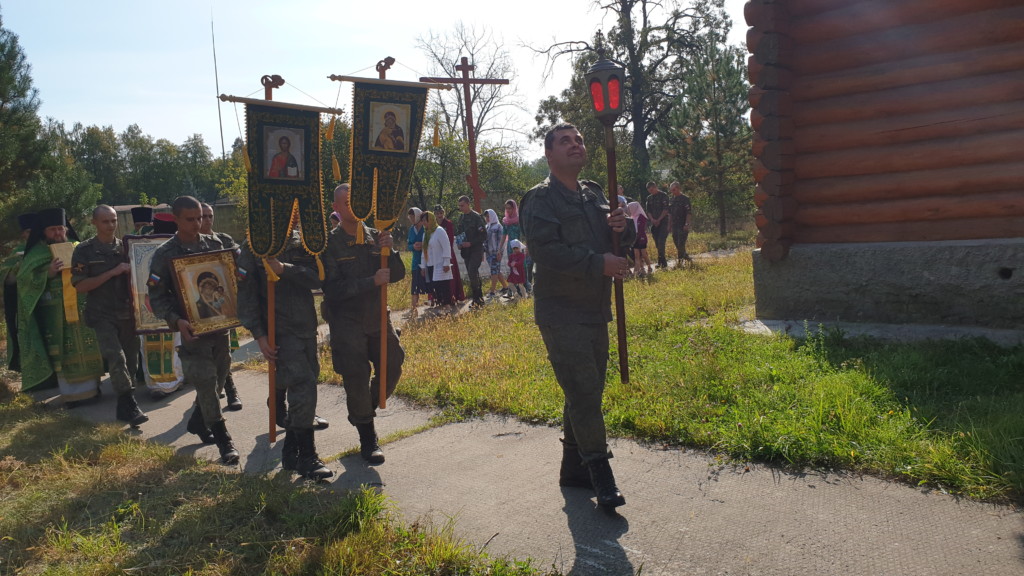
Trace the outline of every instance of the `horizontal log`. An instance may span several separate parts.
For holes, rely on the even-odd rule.
[[[788,91],[772,90],[765,90],[761,89],[759,94],[753,97],[748,93],[748,102],[750,102],[752,110],[756,110],[760,114],[764,116],[790,116],[793,112],[793,100],[791,95]]]
[[[764,199],[778,197],[791,197],[791,185],[788,187],[779,185],[777,186],[770,186],[762,184],[755,185],[755,204],[758,198],[762,198]],[[756,205],[760,208],[763,203]]]
[[[957,196],[948,196],[837,204],[799,204],[794,219],[799,225],[822,226],[835,226],[897,222],[906,223],[945,220],[980,219],[1015,216],[1024,218],[1024,182],[1021,187],[1008,191]],[[761,210],[769,221],[779,220],[767,205]]]
[[[754,158],[751,161],[751,168],[755,182],[759,182],[770,174],[772,171],[763,164],[761,160]]]
[[[755,157],[761,160],[765,167],[773,171],[789,171],[794,170],[796,159],[792,140],[785,140],[783,141],[771,141],[766,143],[760,155],[755,154]]]
[[[793,83],[794,79],[794,75],[790,70],[760,63],[751,55],[748,59],[748,78],[751,84],[767,89],[780,90],[788,90]]]
[[[895,145],[832,151],[813,154],[802,154],[796,157],[794,171],[798,179],[809,179],[859,175],[892,173],[1016,161],[1021,158],[1020,146],[1024,139],[1024,130],[1012,130],[1002,132],[958,138]],[[773,169],[771,165],[765,163],[766,168]]]
[[[781,240],[777,241],[765,241],[761,247],[761,257],[768,261],[775,262],[783,260],[788,254],[791,243],[789,240]]]
[[[770,221],[780,221],[795,220],[799,210],[799,204],[794,198],[790,197],[768,196],[761,208],[761,210]]]
[[[766,171],[761,178],[755,178],[755,182],[764,187],[766,192],[770,195],[787,195],[783,193],[788,187],[793,186],[796,181],[795,175],[792,171],[780,172]]]
[[[823,124],[802,127],[794,132],[793,140],[798,153],[811,153],[870,146],[886,146],[921,141],[953,138],[1009,130],[1024,130],[1024,100],[957,109],[947,109],[903,116],[892,116],[880,119],[834,124]]]
[[[1024,218],[1016,217],[905,223],[882,223],[863,225],[820,227],[803,226],[797,229],[793,239],[794,243],[842,243],[931,241],[1010,238],[1024,237]]]
[[[760,38],[756,45],[749,50],[754,60],[759,63],[765,65],[776,65],[788,68],[794,59],[794,45],[791,39],[784,35],[774,32],[766,32]]]
[[[767,199],[772,197],[764,189],[764,188],[759,185],[755,186],[754,197],[754,203],[757,208],[762,208]]]
[[[768,224],[770,220],[768,218],[761,210],[756,210],[754,216],[755,225],[759,230],[765,228]]]
[[[955,195],[1002,191],[1020,187],[1024,171],[1024,161],[1018,160],[1010,163],[987,164],[863,176],[802,180],[790,183],[785,188],[799,203],[813,204],[839,203],[933,196]],[[759,186],[764,186],[767,194],[780,190],[780,184],[771,189],[762,182]]]
[[[754,129],[763,139],[768,141],[785,140],[791,140],[795,132],[795,123],[791,117],[765,117],[756,112],[756,126]],[[755,111],[751,111],[751,116],[752,128],[755,124]]]
[[[786,32],[791,24],[791,19],[784,5],[777,3],[768,3],[753,1],[748,1],[744,6],[744,17],[747,25],[765,31]]]
[[[998,44],[1019,42],[1021,35],[1021,28],[1024,23],[1024,5],[995,11],[967,14],[953,19],[885,29],[840,39],[811,44],[800,44],[787,66],[802,76],[875,65],[891,61],[895,58],[904,59],[941,54],[950,54]]]
[[[755,244],[757,248],[761,248],[765,245],[767,241],[760,232],[758,232],[755,238]]]
[[[768,220],[764,225],[758,227],[760,233],[764,236],[767,241],[777,241],[783,239],[793,239],[797,233],[798,225],[793,221],[776,221]]]
[[[883,63],[851,68],[830,68],[819,74],[796,72],[791,92],[796,100],[816,100],[837,96],[875,92],[894,88],[1009,72],[1018,71],[1024,68],[1024,38],[1016,42],[954,52],[932,54],[910,58],[891,58]],[[1024,29],[1024,19],[1020,25]]]
[[[913,1],[874,0],[861,2],[792,0],[788,3],[792,21],[787,34],[800,43],[807,44],[860,35],[883,29],[956,18],[961,15],[1015,6],[1019,6],[1019,0],[941,0]]]
[[[840,123],[909,115],[951,109],[967,108],[983,105],[1020,101],[1024,96],[1024,75],[1017,71],[891,89],[871,93],[847,95],[812,101],[799,101],[794,94],[795,106],[791,117],[797,126]]]

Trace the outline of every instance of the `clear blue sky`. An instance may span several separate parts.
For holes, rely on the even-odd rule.
[[[145,134],[179,143],[199,132],[216,156],[221,152],[211,39],[211,17],[215,26],[220,93],[262,98],[261,75],[280,74],[288,84],[275,92],[275,100],[349,108],[352,84],[329,81],[328,74],[376,77],[375,62],[389,55],[398,60],[387,77],[398,80],[415,80],[428,73],[426,59],[415,46],[416,38],[450,31],[457,22],[492,30],[511,52],[518,71],[518,89],[529,113],[523,118],[530,126],[538,101],[561,90],[568,77],[569,60],[558,61],[554,79],[542,82],[543,59],[518,46],[524,42],[540,47],[556,42],[589,38],[600,27],[606,30],[612,25],[590,0],[521,0],[511,3],[446,0],[430,3],[411,0],[390,0],[378,3],[349,0],[299,0],[270,2],[262,0],[181,0],[172,3],[131,0],[0,0],[3,26],[16,34],[32,68],[33,80],[42,100],[41,115],[72,124],[112,126],[118,133],[134,122]],[[221,103],[225,142],[228,147],[244,126],[244,108]],[[725,0],[733,23],[732,44],[743,43],[746,27],[742,15],[743,0]],[[384,14],[375,13],[376,7],[387,8]]]

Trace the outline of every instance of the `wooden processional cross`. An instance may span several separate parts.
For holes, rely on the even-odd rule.
[[[461,57],[461,63],[454,68],[462,73],[462,78],[420,77],[421,82],[456,84],[462,84],[465,103],[465,119],[470,159],[470,173],[467,177],[467,181],[472,189],[474,198],[474,210],[481,212],[481,203],[484,193],[480,186],[476,155],[476,146],[472,112],[472,101],[470,90],[470,84],[509,84],[509,79],[469,78],[469,72],[475,70],[475,66],[468,63],[468,57]]]

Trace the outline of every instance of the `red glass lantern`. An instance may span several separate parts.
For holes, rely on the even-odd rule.
[[[611,61],[603,57],[587,70],[587,79],[592,105],[592,111],[596,118],[608,126],[612,125],[622,113],[622,85],[624,78],[625,70]]]

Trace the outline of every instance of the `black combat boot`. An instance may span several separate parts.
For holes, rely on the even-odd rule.
[[[302,476],[309,479],[317,481],[332,477],[334,473],[320,460],[315,448],[314,431],[311,429],[294,429],[290,432],[298,434],[298,463],[295,471]]]
[[[371,464],[381,464],[385,462],[385,456],[378,443],[378,439],[375,431],[374,422],[364,424],[357,424],[356,426],[360,440],[360,453],[362,458]]]
[[[133,427],[135,427],[149,420],[148,416],[139,408],[132,392],[128,392],[117,397],[116,419],[127,422]]]
[[[224,420],[220,420],[212,425],[210,429],[220,452],[222,464],[236,464],[239,460],[239,454],[233,444],[232,439],[226,428],[226,424]]]
[[[186,426],[187,432],[197,435],[203,444],[211,444],[215,443],[215,439],[211,431],[205,424],[200,407],[196,404]]]
[[[282,448],[281,464],[283,470],[294,471],[297,469],[299,458],[299,442],[296,430],[291,429],[287,429],[284,436],[284,440]]]
[[[614,477],[608,458],[600,458],[586,463],[588,468],[599,506],[607,508],[612,508],[624,505],[626,501],[616,485]]]
[[[227,405],[225,409],[229,411],[241,411],[243,406],[239,397],[238,392],[232,377],[231,373],[229,373],[226,379],[224,388],[227,399]]]
[[[564,440],[560,440],[563,444],[563,451],[561,465],[559,475],[559,486],[566,487],[573,487],[593,489],[593,484],[591,480],[589,472],[585,466],[579,453],[577,445],[568,443]]]
[[[288,419],[288,413],[286,401],[287,389],[275,389],[275,422],[278,427],[287,429]]]

